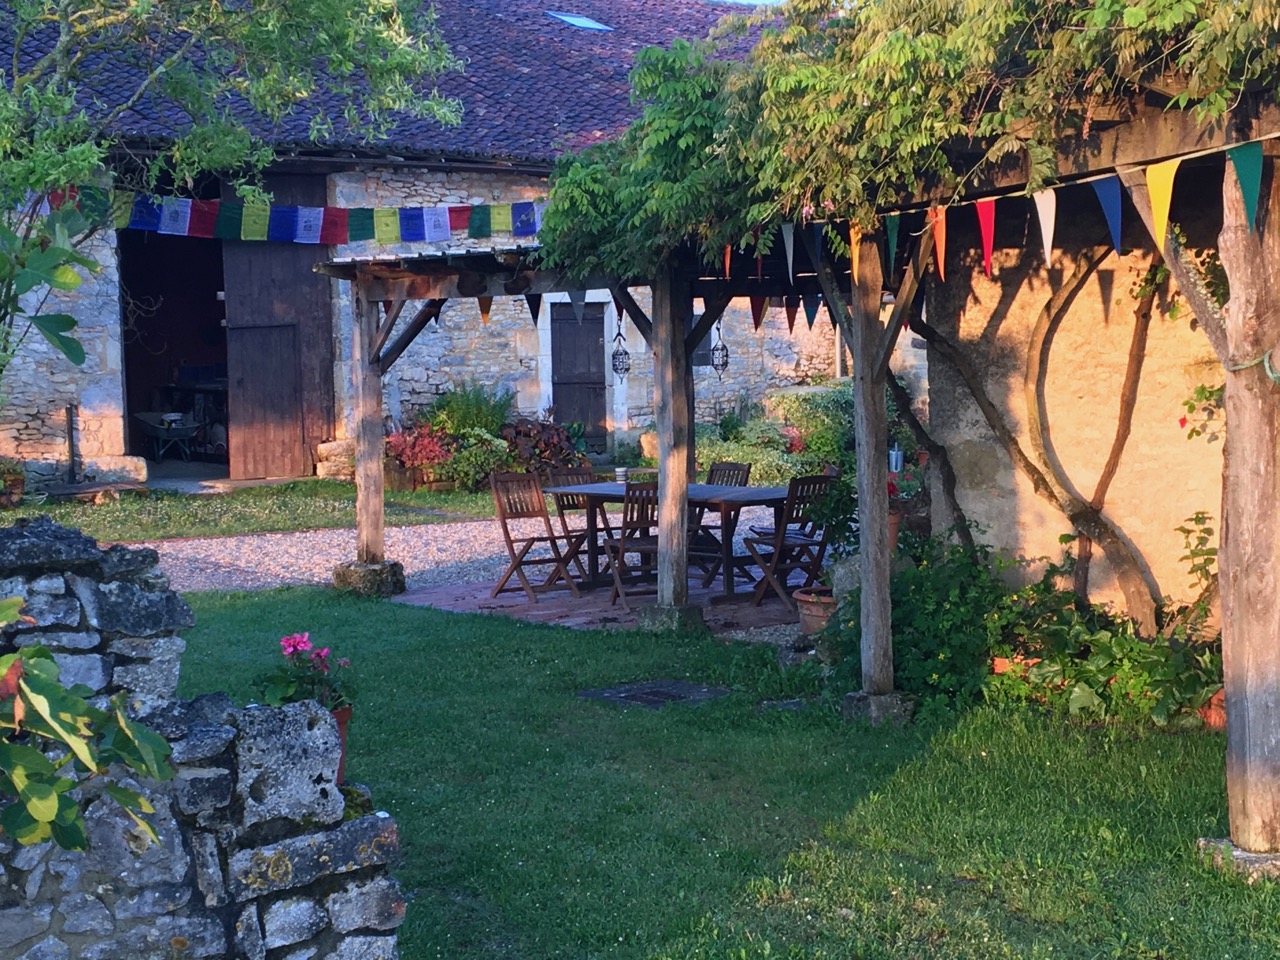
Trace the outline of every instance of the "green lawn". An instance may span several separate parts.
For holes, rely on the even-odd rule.
[[[280,485],[252,487],[216,495],[186,495],[161,491],[125,494],[117,502],[94,505],[75,503],[24,505],[8,515],[8,519],[46,513],[64,525],[75,527],[102,541],[130,541],[183,537],[316,529],[354,526],[355,485],[349,483],[314,478]],[[423,491],[386,493],[386,521],[390,526],[436,523],[462,518],[494,516],[491,494],[458,492],[434,493]]]
[[[779,675],[765,650],[727,646],[713,640],[572,631],[345,598],[317,589],[286,589],[259,595],[193,595],[199,626],[188,634],[183,693],[227,687],[242,702],[253,694],[251,678],[275,660],[280,635],[302,629],[356,663],[362,685],[347,768],[400,821],[404,860],[394,868],[412,899],[401,940],[405,960],[505,958],[847,958],[990,957],[1269,958],[1280,956],[1280,898],[1273,883],[1248,886],[1199,862],[1195,839],[1226,833],[1222,736],[1081,728],[1026,712],[979,708],[942,728],[884,731],[842,724],[822,709],[801,715],[759,711],[756,700],[807,689],[813,677]],[[683,677],[735,687],[735,695],[701,707],[626,711],[575,697],[581,688],[659,677]]]

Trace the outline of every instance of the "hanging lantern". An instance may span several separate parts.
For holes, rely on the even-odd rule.
[[[631,359],[625,345],[625,339],[622,328],[622,315],[619,311],[617,329],[614,340],[615,346],[611,356],[611,367],[620,382],[631,369]]]
[[[711,365],[720,380],[724,379],[723,375],[729,364],[729,351],[722,338],[720,321],[717,321],[716,327],[717,343],[711,348],[710,355]]]

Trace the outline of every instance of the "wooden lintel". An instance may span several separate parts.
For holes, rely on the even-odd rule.
[[[394,363],[432,320],[438,319],[440,312],[447,301],[443,299],[426,301],[395,341],[383,352],[381,343],[373,356],[381,374],[385,375]]]
[[[685,339],[685,349],[686,355],[691,357],[693,353],[706,337],[716,322],[720,319],[730,303],[730,297],[722,295],[717,298],[704,301],[704,312],[687,335]]]
[[[934,250],[934,239],[932,231],[926,230],[919,240],[895,298],[894,306],[878,346],[874,362],[873,375],[876,382],[884,382],[898,337],[914,301],[921,281],[930,263]]]
[[[652,323],[649,317],[643,311],[625,286],[619,285],[611,288],[613,293],[647,344],[652,344]]]
[[[343,279],[354,278],[373,300],[424,300],[487,296],[499,297],[543,294],[588,289],[609,289],[614,282],[605,277],[590,277],[580,281],[571,281],[561,273],[546,271],[523,271],[518,273],[514,281],[510,270],[489,272],[465,271],[443,265],[411,269],[399,267],[357,265],[353,275],[345,263],[337,265],[319,264],[316,271]]]

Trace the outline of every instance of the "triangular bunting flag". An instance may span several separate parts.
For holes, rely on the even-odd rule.
[[[294,242],[297,232],[297,206],[271,206],[269,215],[267,235],[267,239],[274,242]]]
[[[1174,182],[1181,158],[1165,161],[1147,166],[1145,173],[1152,213],[1152,227],[1155,241],[1161,252],[1165,249],[1168,230],[1168,219]]]
[[[583,323],[585,312],[585,291],[581,290],[571,290],[568,294],[576,319],[579,324]]]
[[[542,294],[526,294],[525,298],[530,311],[531,319],[536,327],[539,317],[542,298]]]
[[[188,233],[191,209],[191,200],[184,198],[166,198],[161,205],[161,217],[157,232],[164,234],[184,236]]]
[[[787,295],[784,300],[784,307],[787,319],[789,333],[793,334],[796,319],[800,305],[800,297],[796,295]]]
[[[725,280],[730,278],[732,249],[730,245],[726,244],[724,248],[723,258],[724,274]]]
[[[1256,214],[1260,190],[1263,161],[1263,145],[1260,140],[1229,148],[1226,152],[1234,168],[1243,198],[1250,230],[1256,229]]]
[[[886,215],[884,219],[887,247],[887,254],[888,272],[891,276],[895,271],[900,222],[900,215],[895,213]]]
[[[987,277],[991,277],[994,240],[995,216],[996,199],[984,199],[976,202],[975,206],[978,219],[982,246],[984,271]]]
[[[926,220],[933,233],[935,253],[934,251],[935,264],[939,278],[945,283],[945,275],[944,271],[946,247],[946,208],[933,207],[927,211]]]
[[[1101,205],[1107,223],[1114,248],[1118,251],[1121,249],[1121,184],[1118,176],[1113,176],[1093,181],[1092,186]]]
[[[481,316],[482,324],[487,325],[489,322],[491,309],[494,297],[490,296],[479,296],[477,300]]]
[[[802,302],[805,313],[808,326],[811,331],[822,303],[822,297],[818,294],[807,295],[802,297]]]
[[[766,304],[766,298],[762,296],[751,296],[749,299],[754,327],[757,331],[760,329]]]
[[[789,282],[794,284],[794,273],[793,269],[794,257],[794,224],[790,223],[782,223],[781,230],[787,264]]]
[[[858,283],[858,277],[860,266],[861,241],[863,232],[861,227],[855,221],[850,221],[849,228],[850,254],[850,277],[852,286],[856,287]]]
[[[1046,267],[1051,264],[1056,217],[1056,193],[1052,188],[1037,192],[1033,196],[1041,231]]]

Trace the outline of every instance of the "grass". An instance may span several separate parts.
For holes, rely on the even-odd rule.
[[[10,514],[10,518],[48,514],[61,524],[79,528],[97,539],[114,542],[281,531],[290,531],[354,526],[355,484],[315,478],[278,485],[243,488],[225,494],[189,495],[161,491],[123,494],[118,501],[94,505],[79,503],[25,504]],[[390,526],[435,523],[462,518],[494,516],[490,493],[440,492],[419,491],[386,493],[386,521]]]
[[[362,688],[352,726],[348,768],[400,822],[403,860],[394,871],[412,897],[400,945],[403,958],[726,958],[1259,958],[1280,956],[1280,898],[1272,882],[1250,886],[1205,866],[1194,851],[1197,837],[1226,835],[1222,737],[1074,726],[1039,714],[983,707],[932,729],[873,730],[841,723],[826,709],[800,714],[759,711],[757,700],[811,688],[812,676],[780,674],[766,651],[703,639],[565,630],[345,598],[317,589],[286,589],[257,595],[193,595],[199,626],[189,633],[182,692],[227,688],[242,702],[253,695],[252,678],[272,664],[280,635],[302,629],[356,662]],[[734,695],[696,708],[627,711],[575,697],[584,688],[662,676],[730,685]]]

